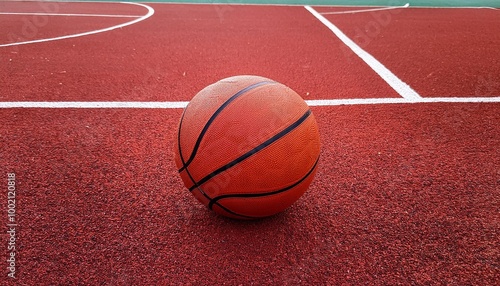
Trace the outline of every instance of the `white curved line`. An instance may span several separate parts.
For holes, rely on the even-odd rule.
[[[55,13],[50,13],[30,12],[0,12],[0,15],[22,15],[29,16],[27,15],[42,16],[52,16],[73,17],[97,17],[116,18],[136,18],[143,17],[140,15],[129,15],[107,14],[77,14]]]
[[[407,3],[403,6],[394,6],[378,8],[367,9],[357,10],[342,11],[336,12],[324,12],[319,14],[325,15],[329,15],[346,14],[362,13],[365,12],[378,11],[387,10],[404,8],[408,8],[410,5],[411,4]]]
[[[148,10],[147,14],[131,21],[121,24],[106,28],[87,32],[62,36],[51,38],[32,40],[28,41],[11,43],[7,44],[0,44],[0,47],[5,47],[21,45],[28,44],[45,42],[73,38],[90,35],[96,34],[109,31],[131,25],[137,23],[146,19],[152,16],[155,12],[153,8],[149,6],[140,3],[126,2],[119,2],[122,4],[128,4],[142,6]]]

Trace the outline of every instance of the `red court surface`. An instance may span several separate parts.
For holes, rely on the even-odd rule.
[[[468,285],[495,285],[500,278],[499,264],[500,192],[500,102],[429,102],[351,105],[347,100],[344,105],[310,106],[320,128],[322,148],[317,174],[308,191],[285,212],[262,220],[238,221],[218,216],[197,202],[183,185],[172,157],[181,108],[0,108],[0,163],[3,206],[8,205],[9,174],[15,174],[15,206],[2,210],[2,285]],[[152,17],[120,29],[76,38],[0,48],[0,105],[16,101],[58,102],[71,101],[188,101],[204,86],[225,77],[238,74],[259,74],[287,84],[306,99],[397,99],[401,96],[304,7],[147,4],[155,10]],[[491,56],[454,62],[436,50],[432,58],[412,42],[424,42],[439,46],[441,37],[423,28],[421,21],[448,29],[455,21],[442,21],[453,16],[449,9],[430,9],[422,15],[423,10],[408,8],[393,17],[399,28],[388,25],[364,48],[422,96],[437,97],[457,96],[499,98],[497,57],[489,53],[495,48],[480,35],[464,35],[483,40],[476,46]],[[115,4],[118,12],[144,16],[148,9],[130,4],[66,3],[64,9],[73,13],[111,13]],[[134,19],[93,17],[68,17],[68,32],[97,29]],[[352,39],[357,26],[363,26],[369,14],[325,15]],[[25,10],[39,4],[0,2],[0,9]],[[38,28],[40,33],[55,34],[61,16]],[[15,279],[9,277],[9,255],[15,253]],[[404,29],[419,30],[417,39],[405,36]],[[0,26],[0,35],[23,28]],[[395,58],[404,48],[416,51],[401,58]],[[435,69],[435,78],[426,76],[431,68],[423,65],[424,60]],[[457,76],[457,85],[438,84]],[[473,48],[450,51],[449,58]],[[320,7],[319,12],[350,9]],[[7,215],[15,209],[14,226]],[[483,76],[487,85],[473,83]],[[438,69],[437,56],[446,68]],[[8,231],[15,228],[15,240]],[[15,249],[7,249],[13,240]]]

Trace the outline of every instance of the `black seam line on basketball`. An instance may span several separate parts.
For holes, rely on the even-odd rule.
[[[177,139],[178,146],[179,156],[183,165],[185,165],[185,161],[182,153],[181,144],[181,139],[180,141],[181,136],[182,124],[184,118],[185,112],[186,114],[186,109],[184,109],[184,110],[181,117],[179,125],[179,129]],[[189,172],[187,172],[188,174],[189,176]],[[193,182],[194,184],[194,179]]]
[[[180,172],[185,169],[193,160],[195,156],[203,138],[209,127],[213,122],[218,115],[232,102],[237,98],[241,96],[247,92],[258,87],[266,84],[275,83],[271,81],[263,81],[251,85],[239,91],[233,95],[216,110],[209,119],[202,130],[198,137],[190,157],[186,162],[183,162],[183,166],[179,169],[179,173]]]
[[[206,198],[210,201],[211,201],[211,198],[203,191],[201,187],[197,187],[197,190]]]
[[[244,198],[251,198],[267,196],[278,194],[286,191],[298,185],[303,182],[303,181],[309,177],[316,167],[319,161],[319,155],[314,164],[307,174],[298,181],[291,185],[281,189],[269,192],[264,193],[244,194],[232,194],[222,195],[214,198],[210,201],[208,206],[211,210],[213,206],[215,204],[220,205],[217,201],[222,199],[229,198],[237,198],[235,197]]]
[[[184,111],[182,114],[179,125],[178,138],[177,137],[178,143],[178,149],[180,158],[183,165],[185,165],[184,156],[183,158],[182,152],[180,138],[181,129],[184,116],[186,112],[186,109],[184,109]],[[190,173],[188,169],[186,169],[186,173],[194,185],[195,184],[195,180],[194,179]],[[208,199],[210,199],[209,197],[205,195]]]
[[[311,110],[307,110],[299,119],[275,135],[259,145],[232,161],[209,174],[197,182],[190,188],[190,192],[199,186],[200,186],[206,182],[220,173],[227,170],[246,159],[256,153],[263,149],[287,134],[296,128],[308,118],[311,113]]]

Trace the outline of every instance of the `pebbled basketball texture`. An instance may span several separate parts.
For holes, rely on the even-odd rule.
[[[314,178],[319,158],[320,142],[317,124],[309,107],[299,95],[287,86],[263,77],[242,75],[223,79],[201,90],[190,102],[185,109],[180,120],[175,145],[175,161],[181,177],[186,187],[199,201],[218,214],[239,219],[250,219],[270,216],[286,209],[302,196]]]

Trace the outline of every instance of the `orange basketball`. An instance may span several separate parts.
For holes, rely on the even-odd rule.
[[[175,147],[175,161],[182,180],[191,193],[202,203],[215,212],[232,218],[249,219],[264,217],[283,211],[301,197],[312,181],[316,171],[320,150],[320,142],[317,124],[313,115],[307,104],[296,92],[284,85],[266,78],[255,76],[234,76],[217,82],[201,90],[190,102],[185,109],[179,123]]]

